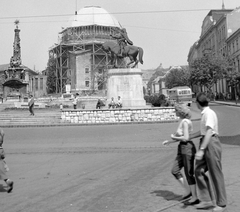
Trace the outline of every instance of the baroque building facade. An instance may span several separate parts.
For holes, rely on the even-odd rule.
[[[202,57],[207,54],[210,54],[214,56],[221,57],[233,57],[233,51],[229,50],[230,46],[237,45],[236,39],[232,39],[231,38],[240,28],[240,8],[232,9],[223,9],[219,10],[211,10],[203,20],[202,29],[200,37],[193,45],[189,50],[188,59],[189,67],[193,61],[197,58]],[[212,88],[214,92],[223,93],[227,93],[232,92],[231,87],[228,86],[226,79],[222,79],[217,82]],[[195,86],[195,92],[207,90],[203,87]],[[235,61],[235,66],[240,65],[237,63],[238,57],[235,57],[236,63]],[[235,44],[229,44],[234,40]]]

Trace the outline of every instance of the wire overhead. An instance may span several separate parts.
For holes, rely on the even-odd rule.
[[[156,11],[136,11],[124,12],[120,12],[108,13],[111,14],[129,14],[145,14],[162,13],[168,13],[185,12],[195,12],[208,11],[211,9],[194,9],[190,10],[174,10]],[[0,19],[12,19],[16,18],[20,19],[27,18],[43,18],[58,17],[71,16],[74,14],[58,14],[56,15],[46,15],[28,16],[18,16],[4,17],[0,17]],[[90,15],[88,14],[80,14],[83,15]],[[97,14],[100,15],[101,15],[101,13]]]

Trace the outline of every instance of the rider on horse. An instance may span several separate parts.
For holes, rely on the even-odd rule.
[[[118,33],[114,35],[110,34],[111,37],[116,38],[120,47],[120,54],[117,56],[122,57],[124,56],[122,55],[124,50],[124,48],[127,44],[132,45],[133,45],[133,42],[129,39],[125,28],[121,28],[123,29],[118,30]]]

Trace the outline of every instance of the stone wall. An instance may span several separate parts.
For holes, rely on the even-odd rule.
[[[66,123],[85,124],[111,123],[118,123],[141,122],[162,122],[177,121],[178,119],[176,116],[175,109],[172,107],[161,107],[157,108],[153,108],[133,109],[110,109],[112,110],[104,109],[95,110],[63,109],[61,112],[61,116],[62,122]]]

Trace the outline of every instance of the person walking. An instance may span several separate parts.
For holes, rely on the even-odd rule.
[[[216,114],[208,105],[209,101],[204,93],[199,93],[196,98],[196,102],[197,106],[201,111],[201,116],[200,131],[194,133],[190,135],[191,139],[195,138],[200,137],[200,142],[199,149],[196,154],[195,175],[197,186],[199,191],[200,203],[196,205],[196,209],[206,209],[214,206],[213,203],[213,198],[209,189],[210,185],[209,178],[206,174],[207,170],[208,172],[213,184],[213,188],[216,200],[216,205],[212,210],[220,212],[225,210],[227,203],[227,199],[224,180],[224,176],[222,170],[221,157],[222,151],[221,144],[219,139],[218,124],[218,119]]]
[[[4,137],[4,132],[1,128],[0,130],[0,179],[3,180],[4,180],[8,187],[7,188],[7,192],[10,193],[12,191],[14,182],[8,178],[6,173],[8,170],[8,168],[4,159],[5,159],[5,153],[3,147],[2,148]]]
[[[30,95],[30,99],[28,103],[30,114],[31,115],[35,116],[34,115],[34,108],[33,110],[34,106],[34,99],[33,95]]]
[[[75,96],[73,100],[73,108],[76,109],[77,109],[77,97]]]
[[[178,127],[176,133],[171,135],[172,140],[167,140],[163,142],[163,145],[167,145],[175,142],[179,142],[177,155],[174,161],[174,163],[171,171],[173,175],[179,182],[185,190],[185,194],[183,196],[181,200],[186,200],[191,197],[191,199],[183,204],[188,205],[195,205],[200,202],[197,197],[196,186],[196,182],[194,176],[194,161],[196,150],[194,143],[189,139],[189,134],[193,129],[192,123],[190,119],[191,115],[190,109],[185,105],[181,104],[175,106],[176,114],[180,119],[180,122]],[[185,174],[187,181],[186,183],[181,173],[181,168],[185,168],[184,169]]]

